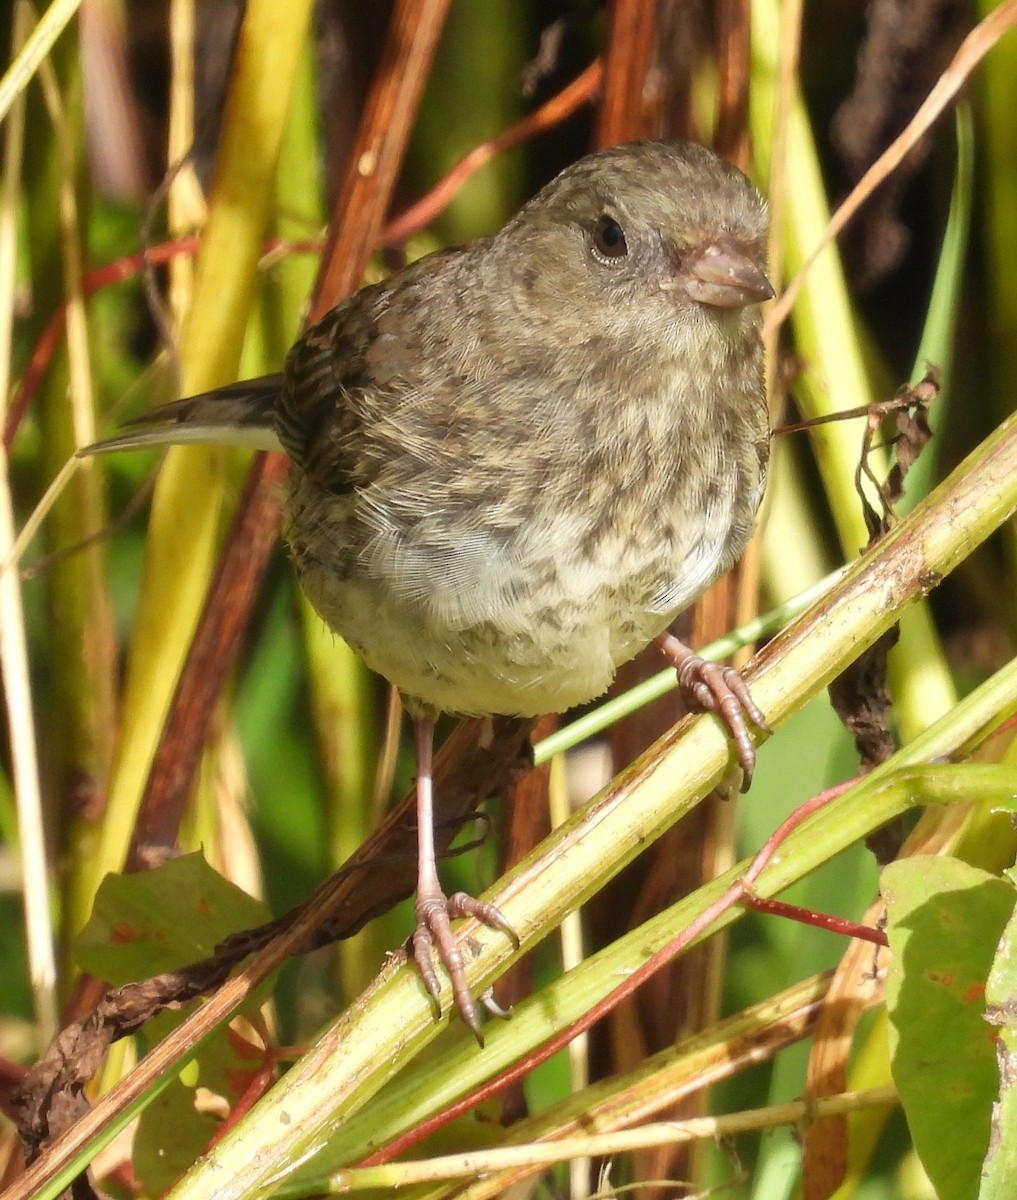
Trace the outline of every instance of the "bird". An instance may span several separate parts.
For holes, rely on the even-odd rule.
[[[687,703],[716,713],[729,728],[746,782],[756,759],[749,723],[766,732],[765,717],[735,669],[705,662],[669,631],[674,619],[735,563],[750,538],[765,486],[770,434],[764,386],[760,305],[775,294],[766,275],[767,205],[740,170],[694,142],[640,141],[588,154],[564,169],[492,236],[432,253],[351,295],[305,331],[289,352],[283,371],[157,407],[86,454],[168,443],[238,444],[286,452],[290,461],[284,496],[284,534],[300,584],[322,619],[399,692],[414,727],[418,856],[412,957],[436,1009],[441,995],[434,953],[451,979],[455,1006],[482,1044],[482,1031],[451,920],[468,915],[516,940],[510,924],[496,908],[461,892],[448,897],[440,884],[433,837],[432,749],[437,714],[536,716],[586,703],[606,692],[618,668],[652,641],[675,668]]]

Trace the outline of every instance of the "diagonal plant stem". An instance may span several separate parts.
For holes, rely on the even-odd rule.
[[[0,121],[6,117],[15,101],[23,92],[60,35],[73,18],[83,0],[53,0],[26,40],[0,81]]]
[[[673,668],[666,668],[550,734],[534,745],[534,761],[537,766],[600,734],[629,713],[663,695],[678,688],[677,674]],[[740,626],[726,635],[701,648],[697,652],[710,661],[719,661],[728,658],[738,650],[771,636],[822,598],[844,574],[845,567],[832,573],[798,596]]]
[[[809,1036],[829,986],[829,977],[821,974],[795,984],[735,1014],[726,1017],[700,1033],[681,1037],[673,1044],[629,1069],[602,1080],[515,1124],[500,1144],[516,1146],[629,1127],[672,1110],[674,1103],[743,1072],[750,1064],[771,1059],[782,1049]],[[476,1200],[503,1195],[521,1180],[522,1170],[491,1175],[482,1184],[475,1182]],[[317,1173],[319,1179],[328,1174],[328,1168]]]
[[[804,1100],[719,1116],[649,1123],[628,1130],[594,1134],[549,1142],[431,1157],[427,1159],[383,1166],[354,1168],[337,1172],[329,1181],[332,1191],[392,1189],[429,1182],[486,1179],[494,1172],[512,1171],[524,1177],[575,1157],[611,1156],[651,1147],[672,1146],[688,1142],[729,1137],[741,1133],[771,1129],[782,1124],[797,1124],[821,1117],[848,1113],[863,1108],[899,1103],[896,1087],[885,1086],[854,1093],[844,1093],[814,1101]]]
[[[755,698],[778,727],[1017,509],[1017,419],[1003,424],[961,467],[888,536],[878,551],[854,566],[821,604],[763,650],[752,683]],[[282,1162],[312,1154],[340,1126],[344,1137],[354,1131],[353,1115],[438,1033],[414,973],[389,969],[328,1031],[216,1149],[213,1160],[201,1160],[171,1194],[175,1200],[236,1200],[261,1193]],[[506,914],[527,950],[715,785],[725,771],[730,748],[714,717],[683,721],[486,895]],[[773,894],[863,833],[862,822],[873,827],[915,802],[914,792],[902,787],[888,793],[883,775],[874,772],[864,783],[869,800],[864,809],[851,807],[849,793],[794,833],[794,845],[758,881],[759,894]],[[557,1029],[563,1013],[536,996],[528,1022],[518,1012],[511,1025],[492,1028],[483,1060],[470,1069],[497,1070],[526,1052],[522,1043],[554,1015]],[[477,942],[478,954],[466,967],[470,986],[480,992],[518,953],[506,940],[469,922],[459,937]],[[688,919],[731,883],[724,877],[675,907]],[[892,766],[908,765],[933,752],[929,736],[909,746]],[[996,693],[985,687],[963,704],[980,715]],[[948,724],[951,732],[964,733],[958,711]],[[595,983],[600,995],[612,985],[600,972]],[[1014,668],[1003,673],[1012,691]],[[456,1087],[460,1076],[442,1074]],[[647,944],[646,925],[637,944]]]

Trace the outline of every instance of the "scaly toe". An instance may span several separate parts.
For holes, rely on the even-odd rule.
[[[498,908],[492,904],[478,900],[465,892],[456,892],[447,900],[447,907],[450,917],[460,917],[471,916],[490,928],[496,929],[510,938],[516,948],[521,944],[515,931]]]
[[[736,669],[705,660],[678,643],[662,645],[666,653],[676,658],[680,691],[687,704],[701,710],[713,712],[724,722],[735,744],[736,755],[743,773],[742,792],[746,791],[750,785],[756,761],[756,750],[746,722],[746,717],[763,732],[769,732],[764,715],[753,699],[745,682]]]
[[[436,1017],[440,1017],[440,985],[434,965],[432,950],[436,948],[438,957],[448,974],[452,986],[455,1006],[462,1020],[471,1030],[482,1048],[484,1041],[477,1006],[466,979],[464,960],[450,921],[459,917],[471,916],[488,926],[506,934],[518,948],[520,939],[498,908],[459,891],[448,898],[442,896],[419,898],[416,905],[417,927],[411,939],[412,955],[436,1011]]]

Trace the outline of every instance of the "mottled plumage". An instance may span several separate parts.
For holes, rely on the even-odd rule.
[[[648,142],[623,146],[585,158],[558,176],[493,237],[425,258],[384,282],[366,287],[324,317],[292,348],[283,374],[170,405],[113,445],[200,439],[267,445],[274,435],[292,460],[286,496],[286,535],[302,585],[322,617],[401,692],[419,723],[439,712],[536,715],[588,701],[606,690],[617,667],[657,636],[737,558],[750,535],[765,480],[768,438],[757,303],[771,294],[763,269],[767,221],[764,202],[745,177],[700,146]],[[444,908],[436,934],[447,961]]]

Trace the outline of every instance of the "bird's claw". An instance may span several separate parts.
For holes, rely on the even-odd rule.
[[[765,734],[770,732],[765,716],[753,699],[743,678],[735,668],[711,662],[696,654],[671,634],[665,634],[657,641],[660,648],[676,668],[681,696],[686,705],[701,711],[713,712],[724,722],[735,744],[738,761],[743,773],[742,791],[748,790],[756,762],[756,750],[746,723],[746,717]]]
[[[519,942],[517,935],[501,912],[492,904],[480,901],[466,893],[458,892],[446,898],[441,892],[432,896],[418,896],[416,907],[417,925],[411,939],[412,955],[435,1009],[436,1017],[440,1016],[440,985],[435,968],[431,948],[436,949],[438,957],[448,973],[452,987],[455,1007],[464,1023],[471,1029],[480,1046],[485,1044],[475,1000],[466,979],[464,959],[450,921],[460,917],[473,917],[483,924],[506,934],[518,948]]]
[[[765,716],[753,700],[745,682],[735,668],[710,662],[693,654],[678,669],[679,687],[684,700],[702,710],[716,713],[727,727],[735,743],[738,760],[744,776],[743,791],[750,785],[756,761],[756,750],[746,724],[746,716],[764,732],[768,732]]]

